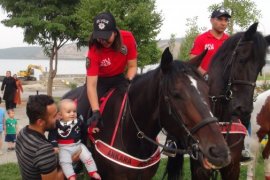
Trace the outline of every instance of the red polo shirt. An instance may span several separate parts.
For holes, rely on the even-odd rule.
[[[88,52],[89,66],[88,64],[87,72],[87,76],[95,76],[97,75],[101,77],[109,77],[117,75],[123,73],[127,64],[128,60],[133,60],[137,58],[137,51],[135,39],[130,31],[123,31],[121,30],[120,32],[123,45],[120,52],[116,51],[111,48],[105,48],[97,49],[96,46],[92,46]]]
[[[225,40],[229,38],[229,37],[225,32],[223,35],[221,39],[218,39],[213,36],[210,32],[210,30],[196,37],[195,41],[194,42],[193,47],[191,50],[190,54],[197,55],[198,55],[204,51],[206,49],[208,49],[208,51],[203,60],[202,59],[201,68],[204,69],[206,72],[208,69],[208,67],[211,61],[211,59]]]

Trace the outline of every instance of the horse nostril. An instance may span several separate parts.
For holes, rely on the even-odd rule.
[[[216,147],[217,146],[213,146],[209,148],[209,155],[213,157],[218,157],[219,155],[219,153]]]

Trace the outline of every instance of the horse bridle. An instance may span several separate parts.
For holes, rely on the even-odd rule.
[[[183,120],[183,115],[176,113],[176,108],[171,105],[169,96],[168,95],[164,95],[164,98],[168,111],[169,114],[172,118],[176,122],[178,126],[183,128],[188,137],[187,141],[189,145],[191,142],[191,146],[188,146],[187,151],[187,152],[192,158],[196,160],[198,159],[199,145],[199,141],[194,135],[198,130],[211,123],[217,123],[218,121],[219,120],[215,117],[207,117],[203,119],[193,127],[190,129],[188,129]],[[170,149],[170,151],[175,151],[172,149]],[[196,154],[193,154],[194,153]]]
[[[132,114],[129,102],[129,97],[127,97],[126,107],[127,107],[131,118],[138,132],[137,135],[138,138],[143,139],[143,138],[152,143],[158,146],[163,148],[165,150],[180,154],[189,154],[191,158],[195,159],[193,160],[198,160],[198,152],[200,151],[199,146],[199,141],[198,139],[194,137],[194,135],[198,130],[211,123],[217,123],[218,121],[216,117],[208,117],[204,118],[201,122],[197,124],[189,130],[183,121],[181,117],[183,115],[179,115],[176,111],[174,107],[170,104],[170,100],[169,96],[164,94],[164,98],[168,111],[169,115],[173,117],[171,118],[176,121],[177,125],[183,128],[188,137],[188,142],[192,142],[192,144],[185,149],[171,148],[157,142],[146,135],[145,134],[145,133],[141,131]],[[129,90],[131,85],[131,84],[130,84],[127,90],[127,94]],[[162,94],[161,91],[160,94]],[[162,85],[162,80],[161,83]]]
[[[238,48],[241,43],[243,36],[242,36],[237,43],[236,47],[235,47],[231,57],[226,65],[224,70],[223,73],[223,78],[224,76],[226,71],[231,65],[229,76],[229,78],[225,92],[226,93],[216,96],[209,96],[209,98],[211,101],[213,105],[212,107],[212,111],[215,113],[217,99],[224,99],[228,102],[232,100],[233,100],[233,92],[231,89],[232,85],[243,85],[250,86],[254,89],[256,85],[256,81],[254,82],[243,80],[236,80],[232,78],[233,76],[233,70],[235,61],[234,61],[236,54]],[[237,142],[230,146],[230,148],[234,147],[235,146],[243,140],[243,138],[240,138]],[[225,139],[227,140],[229,134],[230,128],[227,129],[226,137]],[[230,123],[231,126],[233,120],[231,119],[229,123]]]
[[[254,82],[243,80],[236,80],[232,78],[233,76],[233,72],[235,61],[233,61],[235,58],[237,50],[241,43],[243,36],[242,36],[237,43],[237,44],[233,51],[232,55],[229,60],[226,64],[226,65],[223,72],[223,78],[225,74],[227,69],[231,66],[229,76],[229,78],[226,89],[224,94],[219,95],[215,96],[209,96],[210,99],[213,104],[213,112],[215,112],[215,105],[217,100],[220,99],[224,99],[228,101],[232,100],[233,98],[233,92],[231,89],[232,85],[245,85],[250,86],[254,88],[256,85],[256,81]]]

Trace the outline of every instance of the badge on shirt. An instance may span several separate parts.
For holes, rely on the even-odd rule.
[[[86,58],[86,69],[88,69],[89,68],[91,63],[90,64],[90,60],[87,56]]]
[[[121,52],[123,55],[127,55],[127,51],[128,51],[126,46],[124,44],[121,48]]]

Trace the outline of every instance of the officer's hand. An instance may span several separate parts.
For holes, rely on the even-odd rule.
[[[102,124],[100,112],[99,110],[95,110],[97,111],[93,111],[92,115],[87,121],[87,125],[91,127],[96,127],[99,121],[101,121]]]

